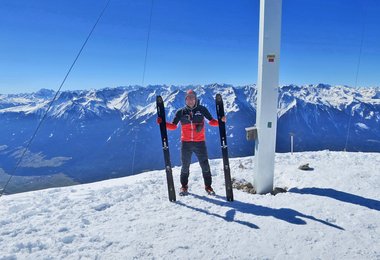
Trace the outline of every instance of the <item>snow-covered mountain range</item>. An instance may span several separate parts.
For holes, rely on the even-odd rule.
[[[209,109],[212,115],[216,116],[214,100],[216,93],[221,93],[224,99],[227,116],[227,129],[230,157],[253,155],[253,144],[245,139],[245,128],[255,124],[257,90],[256,86],[234,87],[230,85],[211,85],[178,87],[161,85],[144,87],[134,86],[77,91],[65,91],[59,94],[25,157],[16,173],[17,176],[66,176],[65,182],[87,182],[134,174],[143,171],[163,168],[163,158],[160,145],[159,130],[156,124],[156,95],[162,95],[166,105],[167,118],[171,121],[176,110],[184,106],[185,90],[193,87],[197,93],[201,103]],[[296,86],[294,85],[279,87],[278,116],[277,152],[288,152],[290,148],[290,133],[294,134],[294,151],[319,150],[344,150],[347,144],[347,151],[380,151],[380,88],[351,88],[344,86],[320,85]],[[55,94],[52,90],[43,89],[35,93],[0,95],[0,183],[11,172],[42,116]],[[208,125],[206,135],[210,159],[221,157],[218,129]],[[169,141],[173,165],[179,165],[180,130],[169,131]]]

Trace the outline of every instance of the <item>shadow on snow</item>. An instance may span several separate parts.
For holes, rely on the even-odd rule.
[[[363,197],[345,192],[329,188],[319,188],[314,187],[310,188],[301,188],[303,189],[293,188],[288,191],[289,192],[301,194],[307,194],[320,196],[332,198],[340,201],[358,205],[379,211],[380,211],[380,201]]]
[[[224,201],[224,197],[220,196],[214,196],[219,199],[223,199],[223,201],[215,199],[210,197],[202,196],[190,193],[188,194],[194,197],[219,206],[231,208],[231,210],[228,210],[224,216],[209,212],[208,210],[202,209],[187,205],[179,201],[175,203],[185,207],[202,213],[220,218],[228,222],[235,222],[247,226],[251,228],[259,229],[258,225],[244,221],[236,220],[235,217],[237,211],[243,213],[250,214],[258,216],[267,216],[276,218],[287,222],[293,224],[299,225],[303,225],[308,224],[302,218],[310,219],[315,221],[337,229],[344,230],[342,227],[333,224],[323,220],[302,213],[292,209],[286,208],[275,209],[263,206],[256,205],[243,202],[237,201],[230,202]]]

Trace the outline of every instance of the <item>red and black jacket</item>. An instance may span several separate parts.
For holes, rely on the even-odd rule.
[[[175,130],[177,128],[177,124],[181,121],[181,140],[186,142],[190,141],[191,142],[198,142],[205,141],[205,135],[204,118],[208,119],[211,126],[218,126],[218,121],[213,118],[207,108],[203,106],[199,105],[193,108],[186,107],[179,109],[176,113],[172,123],[167,123],[167,129],[171,130]]]

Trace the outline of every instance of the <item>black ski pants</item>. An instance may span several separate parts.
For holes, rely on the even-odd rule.
[[[208,157],[207,149],[205,141],[199,142],[188,142],[182,141],[181,148],[181,160],[182,164],[180,180],[182,185],[184,186],[188,184],[189,169],[191,162],[192,153],[194,153],[197,157],[202,170],[202,172],[205,186],[211,186],[212,182],[211,172],[210,169]]]

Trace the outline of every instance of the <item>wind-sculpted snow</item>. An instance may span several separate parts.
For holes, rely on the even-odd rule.
[[[177,109],[184,106],[185,93],[188,88],[195,89],[201,104],[207,107],[215,118],[215,95],[220,92],[224,99],[227,116],[227,131],[230,157],[252,155],[254,143],[245,140],[245,128],[254,125],[256,118],[257,87],[253,86],[236,87],[229,85],[210,84],[193,86],[173,86],[161,85],[144,87],[134,86],[88,90],[66,91],[59,93],[30,148],[16,173],[19,176],[33,176],[50,175],[56,173],[65,174],[76,182],[87,182],[134,174],[148,170],[164,168],[158,128],[156,124],[156,95],[162,95],[166,106],[167,120],[171,121]],[[380,88],[355,88],[320,84],[316,85],[298,86],[292,85],[280,87],[278,93],[278,109],[277,152],[290,152],[290,133],[294,134],[294,151],[324,150],[380,151]],[[25,147],[54,96],[55,91],[43,89],[35,93],[0,95],[0,167],[9,175],[18,160],[17,151]],[[218,129],[206,124],[206,136],[210,158],[217,158],[221,156]],[[169,142],[173,165],[180,165],[180,128],[175,131],[169,131]]]

